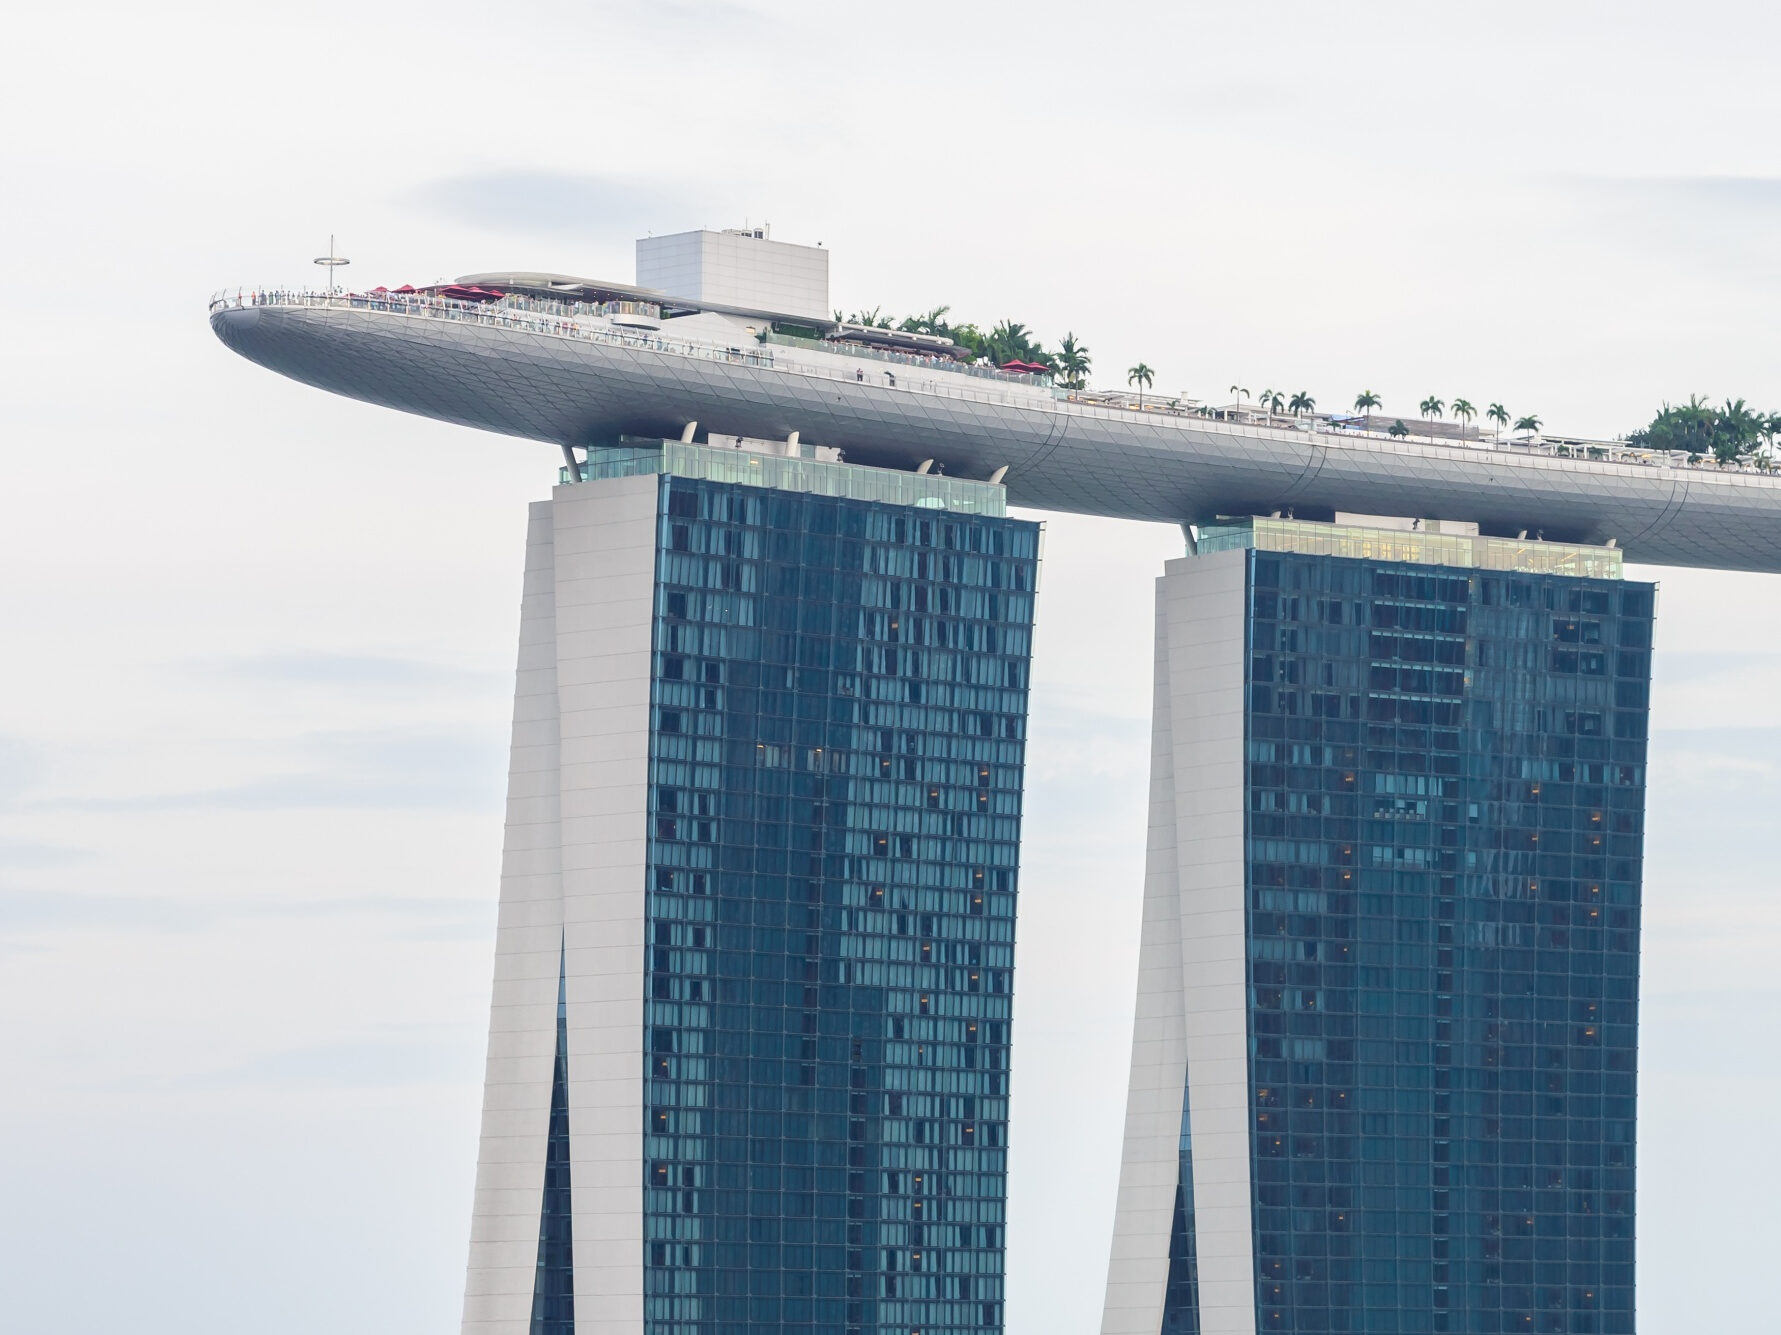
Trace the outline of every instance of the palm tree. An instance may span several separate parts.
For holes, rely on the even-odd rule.
[[[1691,461],[1712,448],[1715,411],[1700,396],[1691,394],[1688,404],[1676,412],[1683,425],[1687,448]]]
[[[1363,390],[1356,398],[1354,402],[1355,411],[1364,413],[1381,406],[1382,402],[1380,397],[1370,390]]]
[[[1064,376],[1066,387],[1081,389],[1086,385],[1086,377],[1091,368],[1091,358],[1087,346],[1079,343],[1073,333],[1066,333],[1061,342],[1058,354],[1058,365]]]
[[[1492,403],[1487,409],[1485,415],[1497,426],[1493,436],[1500,440],[1500,430],[1508,425],[1510,417],[1505,407],[1499,403]]]
[[[1259,401],[1268,410],[1270,417],[1283,411],[1286,405],[1286,399],[1279,391],[1266,390]]]
[[[1449,407],[1456,420],[1460,420],[1469,428],[1469,422],[1477,414],[1473,404],[1464,398],[1456,398]]]
[[[1012,360],[1041,361],[1044,355],[1043,350],[1033,339],[1025,324],[1005,319],[996,325],[986,337],[988,349],[999,365]]]
[[[1141,410],[1143,404],[1143,390],[1154,383],[1154,370],[1145,363],[1141,361],[1128,370],[1128,384],[1136,384],[1139,390],[1138,397],[1138,405]]]
[[[1540,431],[1542,424],[1541,419],[1536,415],[1526,415],[1515,420],[1514,430],[1527,432],[1534,435]]]
[[[1715,434],[1714,453],[1717,460],[1722,463],[1733,462],[1750,451],[1761,436],[1764,418],[1748,409],[1745,400],[1728,400],[1719,415],[1718,429]]]
[[[947,336],[971,354],[973,359],[980,358],[987,353],[987,343],[982,333],[973,323],[968,322],[955,326],[951,326]]]
[[[1750,461],[1758,468],[1767,471],[1775,465],[1772,454],[1776,432],[1781,429],[1781,415],[1758,413],[1755,416],[1760,443],[1752,452]]]
[[[1295,393],[1288,403],[1288,407],[1295,417],[1303,413],[1313,412],[1315,408],[1315,399],[1306,391],[1301,390]]]
[[[950,305],[940,305],[923,314],[906,317],[897,327],[904,332],[928,334],[947,338],[951,332],[945,318],[950,313]]]
[[[1239,405],[1244,398],[1250,397],[1250,393],[1247,389],[1234,384],[1230,387],[1229,392],[1236,396]]]
[[[1440,419],[1445,405],[1441,399],[1431,396],[1421,401],[1419,408],[1425,418],[1434,419]]]
[[[1409,430],[1401,420],[1395,420],[1389,429],[1388,434],[1394,437],[1403,437],[1409,434]]]

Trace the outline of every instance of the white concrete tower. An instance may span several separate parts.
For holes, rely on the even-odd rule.
[[[1169,562],[1157,584],[1156,661],[1149,824],[1139,981],[1121,1175],[1102,1335],[1157,1335],[1161,1331],[1185,1132],[1190,1125],[1202,1335],[1254,1335],[1255,1317],[1248,1167],[1243,776],[1246,552],[1232,551]]]
[[[642,1330],[642,1120],[645,874],[650,662],[658,479],[649,475],[560,488],[530,511],[490,1036],[463,1328],[464,1335],[527,1335],[538,1272],[559,979],[565,992],[573,1213],[575,1314],[583,1328],[623,1335]]]

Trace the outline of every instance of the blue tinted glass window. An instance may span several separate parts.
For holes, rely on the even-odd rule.
[[[1250,557],[1246,745],[1250,1102],[1258,1330],[1299,1332],[1632,1331],[1636,996],[1652,602],[1648,585],[1267,553]]]
[[[567,1069],[566,977],[560,959],[555,1050],[537,1264],[530,1328],[531,1335],[574,1335],[573,1255]]]
[[[1038,526],[1023,521],[969,516],[664,477],[652,698],[645,1127],[645,1323],[650,1335],[713,1335],[797,1328],[835,1332],[987,1332],[1001,1329],[1013,927]]]

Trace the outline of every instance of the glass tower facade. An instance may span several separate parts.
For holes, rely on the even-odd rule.
[[[1038,525],[1000,516],[667,474],[660,477],[650,700],[644,1071],[644,1329],[651,1335],[726,1335],[787,1331],[981,1335],[1002,1329],[1009,1048],[1018,846]]]
[[[1250,1189],[1257,1331],[1631,1334],[1634,1328],[1634,1146],[1641,858],[1654,586],[1611,578],[1336,557],[1294,551],[1289,533],[1275,550],[1244,551],[1243,869]],[[1200,1332],[1189,1128],[1186,1117],[1161,1328],[1172,1335]]]

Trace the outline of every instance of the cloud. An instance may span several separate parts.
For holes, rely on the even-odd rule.
[[[678,42],[698,32],[732,34],[739,29],[758,29],[777,25],[778,16],[770,6],[741,3],[737,0],[634,0],[628,7],[632,15],[666,31]]]
[[[163,1090],[209,1092],[248,1088],[370,1088],[441,1084],[475,1084],[480,1074],[477,1057],[455,1029],[377,1039],[341,1041],[265,1054],[231,1066],[147,1083]]]
[[[698,197],[676,186],[641,179],[523,168],[505,168],[450,176],[425,183],[409,193],[408,202],[424,211],[507,235],[526,234],[624,237],[682,230],[712,216],[711,196]]]
[[[57,845],[22,841],[0,841],[0,868],[40,868],[66,865],[89,859],[93,854],[88,850]]]
[[[248,683],[293,686],[315,686],[378,694],[406,694],[425,691],[472,691],[503,690],[511,684],[509,674],[464,669],[425,660],[392,657],[299,653],[270,654],[201,665],[198,670]]]
[[[1578,214],[1569,232],[1636,257],[1647,271],[1667,270],[1734,281],[1738,293],[1766,301],[1772,284],[1781,274],[1772,251],[1772,232],[1781,215],[1781,177],[1704,175],[1642,177],[1580,175],[1554,178],[1556,200],[1571,204]],[[1557,217],[1547,217],[1548,225],[1557,225]]]
[[[1667,682],[1682,683],[1739,671],[1758,670],[1768,673],[1772,679],[1777,669],[1781,667],[1781,654],[1758,652],[1741,652],[1699,651],[1664,649],[1661,658],[1661,679]]]
[[[1726,733],[1725,741],[1750,758],[1771,764],[1775,753],[1751,749],[1742,742],[1749,734],[1781,730],[1781,699],[1771,689],[1781,665],[1781,655],[1758,653],[1679,653],[1663,650],[1660,654],[1653,686],[1654,717],[1671,737],[1698,733],[1711,751],[1723,750],[1721,739],[1711,734]]]
[[[1775,775],[1781,746],[1781,729],[1760,718],[1752,726],[1658,727],[1653,730],[1649,761],[1654,779],[1676,777],[1692,785],[1729,788],[1744,792],[1754,778]],[[1752,794],[1767,801],[1767,792]]]
[[[310,735],[296,746],[291,771],[224,786],[151,794],[64,799],[35,804],[41,809],[123,812],[146,812],[201,808],[222,810],[361,809],[489,810],[499,805],[505,768],[502,737],[472,730],[454,731],[389,730]]]
[[[1582,175],[1569,179],[1586,191],[1625,202],[1654,206],[1710,209],[1722,217],[1726,209],[1766,214],[1781,211],[1781,176],[1686,175],[1643,177]]]
[[[167,899],[108,895],[68,894],[29,890],[0,889],[0,923],[4,923],[3,935],[9,937],[70,928],[143,929],[161,931],[192,931],[222,917],[221,908]]]
[[[1743,1075],[1773,1080],[1773,1072],[1764,1063],[1752,1072],[1749,1054],[1772,1050],[1781,1043],[1781,991],[1731,987],[1723,989],[1645,995],[1640,1037],[1640,1063],[1645,1077],[1695,1075],[1721,1079]],[[1736,1015],[1736,1024],[1727,1024],[1727,1017]]]
[[[493,898],[467,897],[410,897],[386,895],[368,895],[316,900],[287,900],[269,901],[247,908],[251,914],[288,916],[381,915],[438,920],[470,916],[481,917],[493,915]]]
[[[40,778],[44,768],[40,750],[32,744],[19,737],[0,734],[0,812],[16,806],[20,796]]]
[[[167,932],[198,931],[226,921],[248,919],[378,919],[401,925],[400,939],[429,940],[460,940],[487,936],[492,931],[495,898],[445,897],[357,896],[310,900],[276,899],[185,900],[155,896],[102,895],[0,887],[0,936],[15,936],[73,929],[142,929]]]

